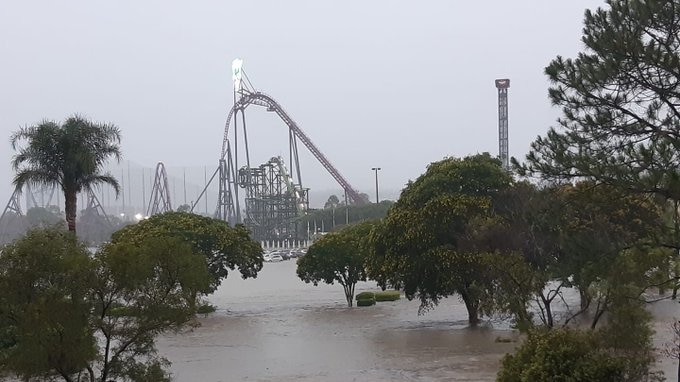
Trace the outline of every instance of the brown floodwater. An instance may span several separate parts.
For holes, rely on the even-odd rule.
[[[493,381],[502,356],[516,347],[519,342],[499,343],[495,340],[500,337],[517,341],[519,337],[502,321],[489,322],[479,328],[468,328],[466,308],[455,298],[444,300],[439,306],[423,315],[418,315],[418,302],[403,299],[395,302],[383,302],[371,307],[347,308],[341,285],[323,285],[315,286],[300,281],[296,276],[294,260],[277,263],[266,263],[257,279],[243,280],[234,272],[208,300],[218,308],[217,312],[200,319],[201,326],[191,331],[161,337],[157,342],[160,354],[172,361],[171,370],[176,381],[410,381]],[[674,316],[680,316],[679,303],[665,301],[652,307],[659,318],[656,322],[657,335],[656,342],[660,344],[668,333],[668,325]],[[673,381],[675,364],[666,359],[660,366]],[[357,292],[377,289],[373,282],[357,284]]]

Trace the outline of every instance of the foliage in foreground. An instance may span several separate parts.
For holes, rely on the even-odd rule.
[[[168,362],[156,353],[154,338],[159,334],[184,328],[193,323],[199,297],[209,292],[211,280],[205,256],[194,253],[191,246],[177,239],[147,239],[134,244],[126,243],[111,243],[93,255],[69,232],[51,229],[31,231],[23,238],[3,248],[0,258],[0,372],[15,375],[22,379],[39,379],[58,378],[68,381],[90,380],[167,381],[169,376],[165,370]]]
[[[366,280],[365,260],[366,256],[366,240],[373,226],[370,221],[345,228],[341,231],[325,235],[311,246],[305,256],[297,260],[297,276],[306,283],[312,283],[316,286],[320,281],[329,284],[339,283],[343,288],[348,306],[353,306],[354,290],[357,282]]]
[[[637,359],[634,354],[627,354],[609,343],[607,337],[596,331],[561,328],[549,330],[546,329],[531,331],[527,339],[514,354],[507,354],[502,361],[502,366],[497,376],[497,382],[549,382],[556,381],[589,382],[593,381],[612,382],[663,381],[662,377],[650,372],[648,359]],[[651,353],[649,345],[646,350]]]

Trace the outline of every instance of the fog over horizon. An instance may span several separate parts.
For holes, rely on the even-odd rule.
[[[58,1],[3,2],[0,20],[0,202],[3,208],[13,191],[9,135],[21,126],[36,124],[44,119],[62,121],[76,112],[96,121],[112,122],[121,128],[123,163],[111,165],[113,175],[120,178],[129,161],[136,168],[149,168],[149,177],[160,160],[168,167],[175,208],[185,200],[179,184],[186,169],[191,190],[187,190],[187,201],[194,200],[195,191],[217,167],[227,114],[233,102],[231,60],[241,57],[252,84],[278,101],[338,170],[359,191],[375,198],[373,167],[382,167],[379,175],[381,199],[395,199],[404,185],[424,172],[427,165],[442,158],[486,152],[498,155],[497,78],[509,78],[509,154],[522,160],[534,138],[554,125],[560,111],[549,104],[544,67],[558,55],[573,57],[584,47],[580,40],[584,10],[605,5],[603,0],[576,0],[567,2],[501,1],[476,2],[381,0],[368,2],[272,1],[229,2],[137,1],[95,2],[83,0]],[[252,165],[259,165],[275,155],[287,158],[288,128],[275,115],[255,106],[246,111]],[[303,186],[310,188],[311,206],[320,207],[331,193],[340,194],[341,188],[303,145],[299,144]],[[208,196],[208,213],[215,210],[216,191]],[[137,186],[128,205],[143,196]]]

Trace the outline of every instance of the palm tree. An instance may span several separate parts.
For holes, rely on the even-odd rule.
[[[10,140],[13,149],[17,152],[12,161],[16,174],[13,183],[19,191],[25,184],[38,185],[58,186],[63,190],[65,201],[65,214],[69,231],[76,232],[76,224],[77,193],[89,190],[96,186],[108,184],[114,188],[117,197],[119,193],[119,185],[116,179],[108,173],[102,174],[103,166],[111,156],[120,162],[120,129],[114,125],[106,123],[97,123],[75,114],[61,124],[45,120],[37,125],[24,127],[13,133]],[[22,141],[27,144],[21,146]]]

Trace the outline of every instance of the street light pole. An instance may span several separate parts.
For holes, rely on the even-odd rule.
[[[378,171],[382,169],[379,167],[373,167],[372,169],[375,173],[375,181],[376,199],[376,204],[380,203],[379,202],[379,196],[378,189],[379,191],[378,182]]]
[[[346,225],[349,225],[349,217],[348,202],[348,198],[347,191],[345,188],[344,192],[345,206],[346,213],[345,211],[346,219]]]

